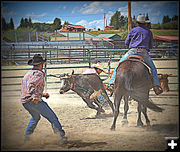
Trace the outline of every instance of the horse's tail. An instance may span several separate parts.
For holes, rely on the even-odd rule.
[[[142,103],[142,104],[146,106],[146,107],[151,109],[152,110],[156,112],[161,112],[165,109],[159,107],[153,103],[149,100],[147,101],[140,102]]]
[[[133,74],[132,70],[129,70],[125,73],[124,78],[124,85],[126,90],[131,91],[133,90],[132,84],[133,80]]]

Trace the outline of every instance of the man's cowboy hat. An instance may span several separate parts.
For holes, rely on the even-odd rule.
[[[136,18],[136,22],[144,24],[150,23],[149,19],[148,21],[145,20],[145,16],[143,15],[138,15],[137,20]]]
[[[28,62],[28,65],[38,65],[42,63],[46,62],[46,58],[44,61],[43,58],[40,54],[35,54],[32,60],[31,58]]]
[[[101,70],[106,74],[107,74],[109,73],[105,70],[103,68],[99,63],[95,64],[94,64],[90,67],[95,68],[97,68]]]

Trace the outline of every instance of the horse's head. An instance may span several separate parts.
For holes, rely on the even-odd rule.
[[[164,92],[168,92],[169,91],[168,80],[169,82],[168,77],[169,76],[173,74],[171,74],[167,75],[169,74],[158,74],[158,78],[159,78],[160,85],[162,88]]]
[[[60,87],[59,93],[61,94],[65,94],[64,93],[69,91],[72,87],[72,76],[74,73],[74,69],[71,74],[64,74],[57,76],[57,75],[54,77],[59,78],[60,78],[60,84],[61,82]],[[53,74],[52,76],[54,76]]]

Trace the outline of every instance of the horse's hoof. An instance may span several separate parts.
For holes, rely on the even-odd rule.
[[[122,126],[127,126],[128,124],[128,120],[125,118],[124,117],[121,121]]]
[[[115,131],[115,127],[112,126],[110,129],[112,130],[110,131]]]
[[[151,126],[150,122],[146,122],[147,126]]]
[[[137,127],[143,127],[144,124],[141,122],[142,123],[138,122],[137,125]]]

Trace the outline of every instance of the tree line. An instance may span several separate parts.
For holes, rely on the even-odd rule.
[[[30,17],[28,18],[21,18],[19,26],[17,27],[17,31],[21,31],[25,30],[30,31],[44,32],[49,31],[53,31],[61,29],[62,25],[61,24],[61,19],[57,18],[55,18],[52,24],[46,23],[32,23],[32,21]],[[154,24],[148,24],[149,28],[156,29],[178,29],[178,16],[176,15],[174,15],[171,19],[168,15],[163,17],[161,25],[160,23]],[[111,17],[109,25],[114,27],[115,30],[122,29],[127,29],[128,25],[128,17],[126,16],[121,15],[121,13],[120,11],[116,11],[114,15]],[[11,30],[15,30],[13,19],[11,18],[9,23],[7,22],[6,21],[4,17],[2,19],[2,30],[5,31]],[[133,22],[131,22],[131,26],[132,28],[136,26],[137,25]],[[149,17],[147,13],[145,17],[147,21],[148,19],[149,21]],[[65,21],[64,24],[71,24],[67,21]],[[135,14],[132,19],[132,21],[135,20]]]
[[[147,28],[158,29],[178,29],[178,17],[179,16],[175,15],[171,18],[167,15],[168,16],[164,16],[162,20],[162,23],[154,24],[149,23],[147,26],[149,27]],[[121,15],[121,12],[120,11],[116,11],[114,15],[111,17],[110,22],[110,26],[113,26],[115,30],[123,29],[127,29],[128,25],[128,17],[126,16]],[[135,14],[132,19],[131,26],[132,28],[136,26],[135,21]],[[148,12],[145,16],[145,20],[149,20],[149,17]]]
[[[177,15],[175,15],[171,18],[167,15],[168,16],[164,16],[162,20],[162,23],[153,24],[152,27],[154,29],[178,29],[178,20],[179,20]]]
[[[3,31],[10,30],[14,30],[14,23],[12,18],[10,18],[10,22],[9,23],[7,22],[6,21],[4,17],[2,19],[2,29]]]
[[[52,24],[48,23],[32,23],[32,21],[30,17],[28,18],[21,18],[20,23],[16,30],[19,31],[25,31],[23,30],[30,31],[34,31],[41,32],[50,31],[54,31],[60,29],[61,29],[62,25],[61,24],[61,19],[57,18],[55,18]],[[4,17],[2,19],[2,30],[5,31],[11,30],[15,30],[14,23],[12,18],[10,19],[10,23],[7,23]],[[66,21],[65,24],[70,23]]]

